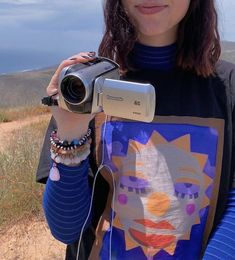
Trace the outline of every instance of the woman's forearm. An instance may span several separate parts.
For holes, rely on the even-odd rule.
[[[43,198],[43,206],[46,218],[52,234],[55,238],[66,244],[71,244],[79,238],[81,231],[88,214],[91,198],[91,194],[88,179],[89,164],[87,159],[82,162],[80,166],[70,167],[60,164],[56,165],[59,171],[60,179],[56,181],[49,177],[46,186]],[[90,221],[86,224],[89,225]]]
[[[227,203],[227,208],[226,206],[225,212],[221,221],[214,232],[209,242],[203,258],[203,260],[218,259],[234,259],[235,253],[235,198],[235,189],[232,189],[230,192]]]

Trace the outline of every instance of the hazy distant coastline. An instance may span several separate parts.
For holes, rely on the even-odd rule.
[[[53,53],[42,51],[24,50],[26,51],[18,50],[10,51],[4,50],[0,50],[0,75],[5,74],[17,73],[19,72],[36,70],[53,66],[58,63],[58,62],[64,58],[64,56],[59,53]]]
[[[226,60],[235,64],[235,42],[224,41],[223,43],[222,41],[222,48],[221,59],[222,59]]]
[[[55,66],[62,60],[72,55],[74,53],[67,53],[53,52],[53,53],[42,51],[38,51],[26,50],[24,51],[16,50],[8,52],[6,51],[0,50],[0,75],[3,75],[28,71],[32,71],[44,69]],[[226,59],[235,63],[235,42],[231,42],[225,41],[227,42],[222,42],[222,57]]]

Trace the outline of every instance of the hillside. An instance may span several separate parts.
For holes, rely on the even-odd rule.
[[[38,70],[34,71],[22,72],[6,75],[0,75],[0,108],[16,107],[20,106],[40,104],[41,97],[46,96],[46,86],[48,85],[49,81],[55,70],[55,68],[48,68],[50,69]]]
[[[222,51],[221,58],[225,60],[229,61],[233,63],[235,63],[235,42],[223,42],[222,45]]]
[[[56,68],[51,68],[47,69],[41,70],[17,73],[6,75],[0,75],[0,108],[16,107],[21,106],[25,106],[25,104],[31,105],[32,104],[40,104],[41,98],[47,94],[45,90],[55,69]],[[221,58],[231,62],[235,63],[235,42],[222,42],[222,53]]]

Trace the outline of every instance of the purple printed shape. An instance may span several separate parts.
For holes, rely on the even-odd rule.
[[[199,192],[200,188],[199,186],[194,184],[188,183],[177,183],[174,185],[176,193],[181,193],[189,195],[193,195]]]
[[[124,194],[119,194],[118,196],[118,200],[120,204],[124,205],[127,204],[128,200],[128,197]]]
[[[188,215],[192,215],[195,211],[196,208],[194,203],[190,204],[189,203],[186,207],[186,212]]]
[[[138,178],[134,176],[122,176],[120,179],[120,185],[127,187],[129,187],[135,189],[139,189],[148,188],[149,186],[149,182],[146,180]]]

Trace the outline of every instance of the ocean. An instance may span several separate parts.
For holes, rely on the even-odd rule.
[[[57,63],[59,59],[55,54],[51,55],[42,51],[35,52],[26,50],[12,50],[8,51],[4,50],[0,50],[0,74],[7,74],[15,72],[19,72],[29,70],[33,70],[45,67],[48,67]]]
[[[68,53],[65,51],[64,53],[60,52],[56,53],[57,52],[48,52],[44,50],[38,50],[34,51],[30,50],[12,50],[8,51],[4,50],[4,51],[0,50],[0,75],[5,74],[9,74],[11,73],[27,71],[39,69],[55,66],[59,64],[62,60],[72,55],[72,53]]]

